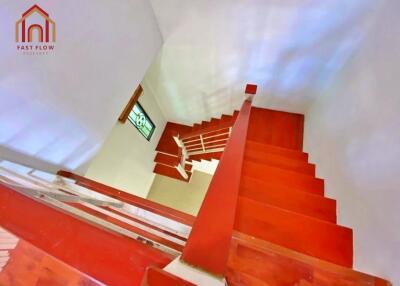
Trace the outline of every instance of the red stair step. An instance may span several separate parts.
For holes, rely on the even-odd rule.
[[[324,181],[321,179],[291,171],[289,171],[279,168],[273,167],[263,164],[256,163],[248,161],[244,161],[242,172],[243,175],[247,176],[278,185],[300,189],[310,189],[315,192],[323,195],[324,191]]]
[[[197,131],[201,129],[201,124],[197,124],[197,123],[193,125],[192,130],[193,131]]]
[[[292,187],[283,185],[278,182],[279,183],[272,181],[265,181],[258,178],[254,178],[247,176],[242,176],[241,181],[241,185],[242,187],[259,189],[266,189],[277,192],[289,192],[287,191],[304,192],[324,197],[323,196],[323,192],[310,188]]]
[[[233,118],[233,116],[229,115],[227,115],[223,114],[220,119],[221,123],[231,122]]]
[[[328,261],[347,267],[352,267],[353,259],[353,242],[351,229],[334,224],[270,206],[240,197],[238,203],[235,224],[235,229],[244,233],[257,237],[302,253]]]
[[[289,158],[294,159],[301,160],[307,162],[308,160],[308,154],[303,152],[291,149],[281,147],[272,145],[265,144],[250,140],[246,140],[246,149],[261,151],[266,153],[270,153],[282,156],[285,156]]]
[[[226,278],[229,286],[269,286],[271,285],[260,279],[250,274],[248,274],[244,271],[241,271],[237,269],[228,269],[228,272]]]
[[[210,122],[208,121],[202,121],[201,125],[201,129],[206,128],[209,126]]]
[[[240,274],[244,273],[250,276],[261,280],[268,285],[274,285],[278,286],[283,285],[296,285],[296,282],[303,278],[310,277],[310,272],[305,265],[297,262],[297,263],[285,257],[278,256],[273,253],[264,253],[254,249],[239,244],[235,252],[231,252],[228,263],[228,268],[232,270],[228,274],[228,282],[231,276],[235,277],[234,273],[239,272]]]
[[[236,232],[232,243],[230,255],[228,262],[228,278],[237,271],[259,278],[270,285],[279,286],[296,286],[303,280],[307,281],[317,286],[390,286],[390,283],[379,278],[355,271],[350,268],[337,265],[306,255],[272,243],[249,236],[242,233]]]
[[[285,156],[278,155],[273,153],[266,153],[262,151],[254,150],[247,148],[245,154],[245,159],[253,162],[266,164],[272,166],[294,171],[314,176],[315,174],[315,164],[310,164],[306,162],[285,157]]]
[[[220,124],[220,119],[215,118],[211,118],[209,126],[218,126],[216,125]]]
[[[334,223],[336,223],[336,201],[325,197],[304,192],[287,189],[281,189],[265,188],[243,187],[243,183],[240,190],[240,196],[257,201],[261,203],[267,204],[294,212]]]
[[[179,157],[170,155],[163,153],[157,153],[155,158],[154,161],[154,162],[166,165],[173,167],[178,165],[180,162],[180,161]]]

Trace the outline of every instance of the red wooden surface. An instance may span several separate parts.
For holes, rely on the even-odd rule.
[[[348,267],[352,267],[353,257],[352,230],[338,225],[286,210],[241,197],[239,197],[235,223],[235,229],[239,231],[283,246],[300,252]]]
[[[324,193],[324,181],[313,176],[306,175],[296,172],[290,171],[275,167],[264,164],[256,163],[248,161],[245,161],[243,165],[243,175],[263,181],[264,181],[270,184],[275,183],[301,191],[312,192],[316,194],[323,195]]]
[[[231,137],[211,182],[204,200],[197,217],[182,255],[182,259],[186,262],[206,270],[217,275],[224,275],[226,268],[235,215],[237,199],[239,191],[240,179],[246,141],[246,137],[251,109],[251,102],[245,100],[232,131]]]
[[[317,193],[311,189],[298,189],[291,187],[285,186],[285,184],[280,184],[279,182],[260,180],[260,178],[254,178],[247,176],[243,175],[241,179],[242,184],[249,188],[253,189],[255,191],[262,190],[266,190],[269,192],[280,192],[284,193],[297,192],[305,192],[303,193],[319,196],[322,198],[324,198],[321,194],[317,192]]]
[[[389,282],[379,278],[369,275],[316,258],[299,253],[247,235],[235,232],[231,247],[231,251],[228,263],[229,272],[228,270],[227,280],[229,285],[240,286],[244,285],[248,286],[259,285],[292,286],[307,281],[313,285],[322,286],[390,286]],[[253,280],[248,280],[250,276]]]
[[[235,229],[245,233],[303,253],[342,265],[351,267],[353,257],[352,230],[336,224],[336,201],[324,197],[324,181],[315,177],[315,167],[308,164],[308,155],[298,150],[277,146],[272,146],[270,142],[247,140],[245,156],[242,171],[240,196],[236,214]],[[293,142],[302,136],[295,135],[302,130],[294,128],[297,124],[293,124],[292,128],[271,130],[271,138],[281,138],[281,144]],[[273,118],[277,122],[289,122],[294,118],[285,113],[276,113]],[[265,121],[271,120],[271,113],[256,109],[251,110],[257,114],[257,120],[261,120],[263,115]],[[292,130],[295,136],[287,137],[286,132]],[[253,135],[248,134],[248,139]],[[263,138],[261,134],[258,139]]]
[[[171,257],[138,241],[101,229],[55,209],[35,201],[16,192],[4,185],[0,184],[0,225],[14,234],[74,268],[106,284],[119,286],[128,285],[140,285],[145,269],[149,266],[163,267],[171,261]]]
[[[163,132],[161,136],[158,144],[156,148],[156,151],[174,155],[177,155],[179,152],[178,147],[174,139],[173,140],[173,136],[180,135],[188,133],[192,131],[192,127],[185,125],[169,122],[168,121]]]
[[[180,158],[177,156],[173,156],[162,153],[157,153],[155,158],[154,161],[154,162],[170,166],[178,166],[180,163]]]
[[[226,122],[231,121],[233,120],[233,116],[231,115],[229,115],[223,114],[220,119],[221,119],[221,122]]]
[[[131,204],[138,207],[149,211],[184,224],[191,226],[193,224],[195,217],[179,211],[131,194],[125,192],[120,190],[103,184],[92,180],[85,177],[80,176],[67,171],[59,171],[58,175],[75,180],[77,184],[100,193],[114,198],[126,203]]]
[[[267,204],[301,214],[324,220],[331,222],[336,223],[336,201],[334,200],[310,193],[298,191],[288,188],[276,188],[266,185],[261,181],[250,178],[242,179],[241,184],[240,195],[246,198],[252,199],[261,203]]]
[[[248,135],[248,139],[254,141],[266,144],[274,145],[286,148],[298,150],[302,150],[303,140],[303,130],[304,116],[300,114],[297,114],[252,107]]]
[[[137,88],[135,90],[133,94],[128,103],[122,112],[118,119],[120,123],[125,123],[128,118],[130,113],[134,106],[137,102],[143,91],[143,89],[141,85],[139,84]]]
[[[293,159],[278,155],[255,150],[251,150],[250,148],[246,148],[245,159],[252,162],[259,163],[264,163],[270,166],[278,167],[284,169],[294,171],[308,175],[315,176],[315,164],[310,164],[301,160]]]
[[[324,181],[315,177],[315,166],[308,163],[308,154],[302,152],[303,116],[252,107],[245,156],[241,177],[241,184],[235,222],[235,229],[252,237],[252,241],[271,242],[281,247],[285,247],[287,253],[294,252],[319,261],[328,261],[347,267],[351,273],[353,254],[352,229],[336,225],[336,201],[324,197]],[[377,285],[381,280],[369,277],[364,281],[354,280],[328,273],[332,268],[317,271],[314,280],[309,280],[316,268],[314,263],[312,267],[292,261],[289,257],[276,258],[275,254],[269,255],[261,254],[244,247],[238,247],[230,257],[228,279],[232,285],[281,285],[296,285],[308,281],[314,285]],[[377,284],[367,284],[372,281]]]
[[[14,249],[9,250],[9,259],[0,271],[0,285],[5,286],[101,286],[102,284],[73,268],[63,263],[23,240],[19,239],[18,243]],[[1,259],[5,259],[4,255]]]
[[[247,150],[248,148],[252,151],[256,151],[260,153],[261,154],[265,153],[266,154],[272,154],[286,157],[287,159],[298,160],[303,160],[303,162],[308,162],[308,154],[300,151],[286,148],[254,141],[250,140],[247,140],[246,147]],[[285,130],[281,130],[281,132],[285,132]]]
[[[256,94],[257,90],[257,85],[253,84],[247,84],[245,89],[245,93],[248,94]]]

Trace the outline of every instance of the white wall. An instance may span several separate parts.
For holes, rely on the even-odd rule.
[[[57,26],[57,39],[55,52],[49,55],[35,56],[22,55],[16,48],[15,37],[15,24],[21,14],[37,2],[17,0],[18,1],[0,1],[0,157],[53,172],[60,168],[65,168],[84,172],[85,167],[110,132],[117,118],[161,46],[162,40],[151,6],[147,0],[123,0],[117,1],[95,0],[78,1],[42,0],[37,3],[50,14]]]
[[[167,177],[166,176],[156,175],[147,198],[148,199],[186,213],[196,216],[200,208],[212,178],[212,175],[195,170],[191,178],[189,183]]]
[[[145,85],[143,85],[143,92],[139,100],[140,103],[155,125],[156,128],[150,140],[145,139],[133,125],[127,119],[126,124],[116,123],[104,144],[91,163],[86,174],[87,177],[115,187],[142,197],[146,197],[149,191],[155,175],[153,172],[154,165],[155,149],[167,123],[150,89]]]
[[[400,285],[400,158],[400,19],[398,15],[400,8],[400,1],[387,1],[366,23],[370,28],[360,51],[343,71],[339,79],[332,84],[328,90],[318,98],[306,114],[305,125],[305,150],[310,153],[312,161],[317,163],[317,175],[325,179],[327,194],[338,200],[338,215],[339,223],[354,228],[355,267],[360,270],[388,278],[392,281],[393,285]]]

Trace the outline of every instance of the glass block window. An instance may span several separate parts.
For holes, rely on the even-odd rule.
[[[137,129],[145,138],[149,141],[155,129],[155,125],[154,124],[149,117],[140,104],[137,102],[134,106],[130,113],[128,117],[128,119]]]

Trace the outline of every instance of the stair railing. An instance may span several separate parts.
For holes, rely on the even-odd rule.
[[[181,254],[195,217],[178,211],[68,172],[60,171],[58,175],[47,173],[0,159],[0,225],[12,233],[40,248],[49,254],[65,262],[71,266],[109,285],[131,285],[132,281],[141,279],[144,264],[152,263],[162,267]],[[135,260],[132,260],[132,253],[135,253]]]
[[[186,181],[189,177],[185,169],[186,164],[191,164],[189,160],[191,156],[202,154],[212,153],[223,152],[231,135],[233,123],[231,122],[227,122],[216,126],[211,126],[207,128],[201,130],[195,131],[185,134],[181,136],[178,134],[173,136],[174,140],[179,148],[180,152],[180,162],[178,165],[174,166]]]
[[[57,173],[60,176],[73,180],[75,184],[86,188],[109,197],[117,199],[123,202],[153,213],[157,215],[180,223],[184,225],[190,226],[194,223],[195,217],[193,216],[168,207],[151,201],[134,195],[112,187],[98,182],[82,176],[66,171],[62,170]]]
[[[224,149],[230,137],[231,132],[233,123],[229,122],[222,126],[212,127],[208,129],[204,130],[200,132],[195,132],[188,134],[179,139],[185,147],[187,151],[188,156],[207,153],[220,152],[224,151]]]
[[[182,177],[186,180],[190,179],[189,178],[189,176],[187,173],[185,169],[187,159],[189,157],[185,146],[183,142],[179,139],[179,135],[173,136],[173,137],[179,149],[180,154],[179,154],[178,158],[180,158],[178,165],[175,166],[175,167]]]
[[[234,125],[230,133],[230,138],[226,145],[225,149],[215,173],[210,184],[206,195],[196,219],[189,237],[182,254],[182,260],[187,263],[218,276],[223,276],[226,271],[233,229],[241,175],[244,154],[251,107],[251,99],[249,98],[244,102]]]

